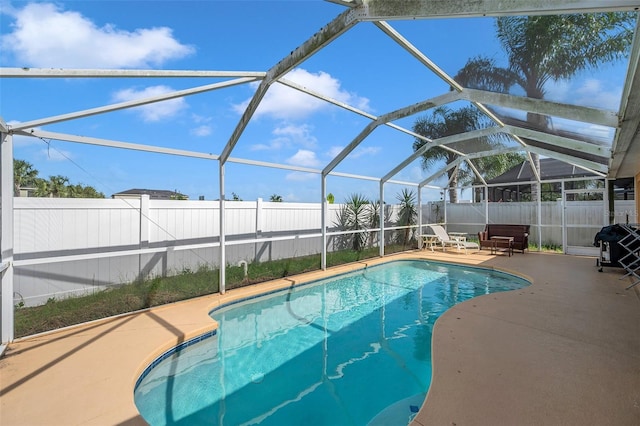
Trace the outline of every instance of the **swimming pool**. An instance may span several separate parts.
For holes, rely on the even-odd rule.
[[[431,380],[431,333],[436,319],[452,305],[480,295],[521,288],[530,283],[514,275],[478,268],[417,260],[391,262],[270,294],[217,309],[210,314],[219,324],[218,333],[180,347],[158,359],[139,379],[134,392],[135,402],[145,420],[152,425],[204,424],[219,425],[347,425],[406,424],[422,404]]]

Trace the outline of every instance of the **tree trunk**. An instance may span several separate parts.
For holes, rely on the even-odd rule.
[[[527,113],[527,121],[534,130],[544,132],[549,130],[549,118],[543,115],[534,113]],[[541,189],[539,183],[531,183],[531,201],[537,201]],[[532,167],[537,171],[537,175],[541,176],[540,160],[539,155],[535,153],[531,153],[531,157],[533,162]],[[530,94],[530,97],[542,99],[544,94],[536,92]],[[534,180],[535,176],[533,176]]]
[[[531,201],[536,201],[536,203],[538,199],[538,195],[540,192],[540,184],[536,183],[532,183],[531,186]],[[531,166],[537,170],[538,174],[539,176],[541,172],[540,163],[540,158],[538,154],[531,153],[531,156],[533,163]],[[535,176],[532,177],[535,179]]]
[[[456,174],[453,178],[451,178],[455,170],[450,172],[451,174],[448,173],[449,180],[451,184],[451,188],[449,190],[449,194],[450,202],[453,203],[457,203],[458,201],[457,188],[458,179]]]

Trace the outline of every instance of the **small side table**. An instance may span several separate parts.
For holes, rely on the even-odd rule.
[[[490,239],[492,243],[491,248],[491,254],[496,254],[500,248],[503,252],[506,248],[506,250],[510,258],[513,252],[513,245],[514,237],[498,236],[491,236]],[[502,245],[498,246],[499,243],[506,243],[508,244],[504,248]]]
[[[467,233],[461,232],[449,232],[448,234],[452,239],[460,241],[466,241],[466,239]]]
[[[434,246],[438,244],[439,240],[437,236],[432,234],[421,234],[420,237],[422,241],[422,246],[421,248],[429,247],[433,253],[434,250]]]

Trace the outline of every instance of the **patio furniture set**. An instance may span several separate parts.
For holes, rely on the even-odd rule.
[[[530,225],[494,224],[487,224],[484,231],[478,233],[478,239],[479,243],[472,242],[466,240],[466,233],[456,232],[447,232],[442,225],[428,225],[432,233],[420,235],[421,248],[430,248],[433,252],[435,247],[441,246],[443,251],[448,247],[454,247],[459,251],[464,250],[466,255],[467,250],[480,250],[484,247],[489,248],[492,254],[497,254],[501,252],[507,253],[510,258],[514,250],[519,250],[523,253],[528,247],[528,238]]]

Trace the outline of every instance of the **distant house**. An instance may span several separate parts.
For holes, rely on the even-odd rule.
[[[36,187],[28,186],[20,186],[19,190],[19,194],[18,197],[33,197],[35,192],[37,189]]]
[[[529,182],[536,180],[529,161],[524,161],[501,175],[486,181],[489,186],[489,201],[531,201],[531,186]],[[542,186],[542,199],[553,200],[561,196],[560,180],[582,177],[597,179],[602,179],[598,175],[562,161],[551,158],[541,158],[540,163],[540,171],[541,179],[554,182]],[[634,199],[633,178],[623,178],[613,181],[615,199]]]
[[[112,195],[112,198],[117,199],[132,199],[130,198],[138,199],[142,195],[149,195],[150,199],[157,200],[187,200],[188,196],[180,193],[176,191],[164,190],[142,189],[130,189],[125,191],[119,192]]]

